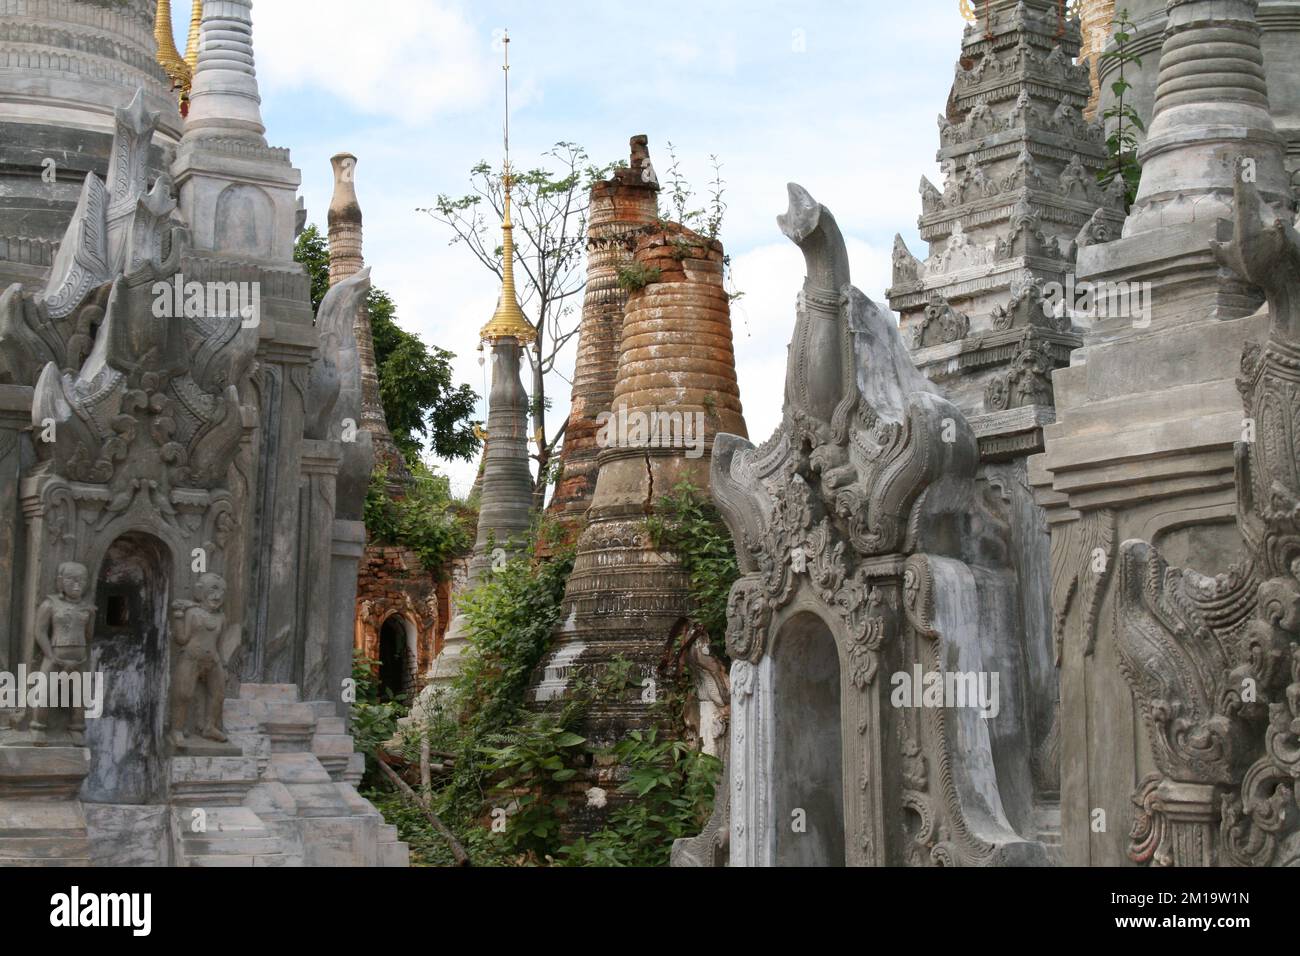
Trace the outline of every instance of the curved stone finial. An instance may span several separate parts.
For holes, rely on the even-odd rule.
[[[783,233],[799,246],[805,257],[807,272],[787,365],[785,415],[831,428],[837,442],[844,437],[849,413],[856,398],[853,377],[852,338],[841,300],[849,285],[849,267],[843,237],[831,213],[798,184],[788,183],[789,206],[786,213],[776,218]]]
[[[789,206],[786,213],[776,218],[781,231],[803,251],[808,269],[807,283],[834,295],[850,282],[849,266],[843,237],[833,216],[826,207],[817,202],[804,188],[794,183],[788,183],[787,187],[789,198]]]
[[[312,368],[306,434],[314,438],[337,437],[342,421],[349,418],[359,425],[362,408],[362,376],[355,330],[355,317],[371,287],[370,269],[366,267],[332,286],[322,301],[317,318],[317,327],[320,337],[320,355]]]

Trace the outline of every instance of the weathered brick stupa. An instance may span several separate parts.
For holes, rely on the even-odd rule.
[[[610,411],[621,350],[623,318],[629,292],[619,283],[619,270],[631,262],[638,235],[657,219],[658,182],[649,158],[646,135],[631,137],[629,166],[615,170],[610,178],[591,188],[587,243],[587,272],[572,391],[571,408],[561,456],[562,472],[548,510],[568,526],[575,526],[586,512],[595,489],[598,464],[600,416]]]
[[[656,667],[675,631],[692,613],[687,579],[674,555],[652,546],[645,523],[660,499],[686,480],[706,495],[714,436],[721,431],[746,435],[735,371],[728,295],[725,291],[722,245],[671,222],[642,234],[625,275],[644,283],[629,295],[623,325],[619,363],[610,412],[602,424],[596,488],[578,544],[575,566],[567,586],[556,644],[538,675],[531,696],[538,704],[563,695],[577,667],[590,675],[619,657],[632,662],[636,690],[620,701],[600,703],[590,712],[588,732],[597,741],[612,742],[631,728],[645,726],[655,695]]]

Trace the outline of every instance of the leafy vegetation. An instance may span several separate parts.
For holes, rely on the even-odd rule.
[[[524,701],[530,678],[549,650],[561,615],[564,586],[573,566],[573,546],[557,543],[555,529],[541,525],[526,550],[510,560],[459,601],[469,623],[469,647],[448,693],[428,703],[419,725],[410,727],[399,754],[410,762],[418,759],[422,736],[447,768],[435,781],[430,798],[436,814],[457,835],[476,865],[666,866],[673,839],[697,833],[711,811],[713,792],[720,770],[719,762],[659,730],[631,733],[610,750],[598,747],[582,733],[583,719],[593,701],[624,695],[637,685],[630,662],[617,659],[593,677],[575,677],[565,698],[541,709]],[[565,824],[586,800],[579,777],[597,764],[625,767],[627,778],[609,798],[610,808],[602,829],[571,841]],[[450,853],[421,814],[393,803],[393,794],[382,791],[369,795],[410,844],[417,864],[451,865]],[[686,545],[701,576],[716,545],[697,529],[709,521],[707,510],[684,492],[664,522],[665,534]],[[663,726],[672,726],[679,717],[687,683],[669,681],[657,707]],[[388,730],[391,713],[383,710],[365,717],[371,740]],[[546,561],[536,558],[538,540],[545,543]]]
[[[660,280],[662,274],[660,269],[656,267],[647,267],[640,263],[632,262],[618,268],[617,281],[620,288],[627,292],[632,293]]]
[[[440,579],[445,577],[450,561],[454,556],[468,552],[472,545],[473,514],[464,504],[452,499],[448,477],[434,473],[417,460],[411,467],[413,483],[405,488],[403,497],[396,499],[389,497],[387,489],[387,468],[381,463],[372,475],[364,506],[364,520],[371,541],[401,545],[417,552],[425,570]]]
[[[468,384],[455,385],[451,363],[455,354],[434,346],[428,346],[417,336],[402,329],[397,321],[396,306],[391,297],[381,289],[372,288],[367,299],[381,399],[389,429],[412,469],[418,465],[425,443],[438,458],[469,460],[481,446],[471,419],[479,397]],[[295,259],[305,267],[310,280],[313,311],[317,311],[329,288],[328,242],[316,226],[310,225],[297,237]]]
[[[1111,62],[1118,64],[1118,75],[1110,87],[1115,98],[1113,105],[1103,111],[1102,116],[1111,129],[1106,138],[1108,164],[1098,173],[1101,185],[1108,185],[1118,177],[1124,181],[1126,189],[1126,207],[1131,206],[1136,197],[1141,171],[1137,158],[1137,132],[1146,132],[1143,122],[1125,96],[1133,87],[1125,78],[1125,67],[1130,64],[1140,67],[1141,59],[1131,50],[1134,24],[1125,8],[1115,15],[1113,36],[1115,49],[1104,52],[1099,56],[1098,69]]]
[[[682,482],[658,501],[656,513],[646,519],[647,528],[655,547],[675,552],[689,578],[695,620],[708,631],[711,652],[726,661],[725,638],[728,598],[732,586],[739,576],[739,568],[731,536],[716,509],[688,482]]]
[[[615,746],[613,754],[619,764],[629,768],[629,777],[618,791],[630,798],[612,810],[606,826],[588,837],[581,837],[559,850],[559,858],[564,865],[593,866],[668,866],[673,841],[699,833],[712,810],[715,789],[720,778],[721,762],[680,740],[661,739],[658,730],[644,731],[633,731]]]

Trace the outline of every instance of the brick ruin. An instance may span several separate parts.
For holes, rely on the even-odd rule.
[[[595,494],[599,448],[597,441],[600,415],[610,411],[622,344],[622,325],[629,292],[619,282],[619,270],[631,262],[638,234],[657,219],[658,182],[649,158],[646,135],[631,137],[629,166],[615,170],[610,178],[591,187],[587,243],[587,272],[573,381],[571,407],[561,456],[562,472],[548,508],[550,514],[575,529]]]

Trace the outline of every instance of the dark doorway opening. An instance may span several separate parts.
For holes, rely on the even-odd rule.
[[[82,799],[94,803],[139,804],[157,802],[166,796],[164,737],[169,683],[167,611],[170,598],[170,554],[159,540],[144,534],[127,534],[112,543],[102,563],[95,590],[96,616],[90,659],[91,671],[103,675],[103,714],[87,721],[86,737],[91,753],[91,768],[82,790]]]
[[[408,635],[404,621],[395,615],[385,621],[379,634],[379,680],[382,696],[386,699],[396,698],[408,689],[410,678]]]

